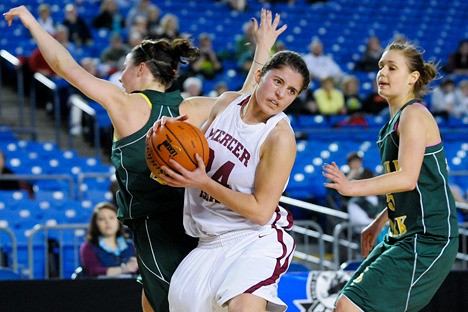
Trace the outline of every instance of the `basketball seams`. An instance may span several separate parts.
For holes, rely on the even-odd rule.
[[[200,144],[201,143],[203,155],[200,155],[204,161],[205,159],[205,157],[209,155],[204,155],[209,153],[209,151],[208,144],[204,144],[207,143],[206,139],[201,131],[196,131],[194,128],[193,130],[195,134],[199,140]],[[206,149],[208,152],[205,152]],[[200,137],[203,136],[203,138]]]
[[[161,167],[161,164],[163,164],[170,168],[172,168],[161,156],[159,152],[155,146],[154,145],[154,140],[151,138],[150,140],[152,156],[154,161],[156,161]],[[157,157],[159,160],[154,159],[154,155],[157,156]],[[156,134],[154,133],[151,135],[153,136]]]
[[[188,158],[195,166],[196,167],[198,167],[198,165],[195,159],[190,155],[189,154],[185,147],[185,146],[182,141],[181,141],[170,127],[167,126],[170,125],[176,127],[177,127],[177,124],[173,123],[167,123],[166,126],[167,130],[170,132],[173,137],[180,145],[181,150],[183,150],[185,154]],[[183,124],[187,125],[192,132],[195,132],[191,125],[187,123],[185,123]],[[186,131],[186,128],[182,129],[180,129]]]

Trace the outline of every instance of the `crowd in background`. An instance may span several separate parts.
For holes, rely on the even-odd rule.
[[[63,19],[52,20],[51,7],[45,3],[40,4],[37,11],[37,18],[46,30],[53,35],[75,56],[80,47],[89,47],[98,42],[92,36],[92,30],[103,29],[111,33],[108,44],[100,51],[100,55],[85,56],[81,60],[82,64],[95,75],[119,84],[120,71],[125,56],[131,48],[141,43],[143,39],[171,39],[193,35],[180,32],[179,19],[176,13],[168,12],[163,14],[158,6],[149,0],[140,0],[133,2],[113,0],[102,0],[98,11],[89,24],[79,15],[78,4],[68,4],[63,7]],[[378,61],[383,52],[384,47],[377,36],[368,36],[366,48],[352,70],[342,68],[334,59],[333,54],[320,38],[312,37],[308,46],[309,52],[302,55],[308,66],[313,83],[287,112],[295,114],[346,115],[387,115],[386,102],[376,93],[376,84],[367,92],[362,92],[361,82],[355,72],[367,72],[374,73],[378,71]],[[213,38],[208,29],[193,39],[202,53],[199,59],[179,69],[178,85],[185,96],[218,94],[217,88],[223,89],[227,82],[217,81],[212,90],[206,90],[204,82],[218,79],[217,75],[224,70],[223,62],[236,62],[235,70],[241,75],[245,75],[250,66],[255,45],[252,36],[252,24],[249,20],[243,26],[236,37],[233,54],[216,50],[213,46]],[[459,48],[446,59],[441,61],[444,76],[439,79],[440,85],[435,87],[434,93],[424,99],[426,103],[435,115],[458,118],[468,115],[468,80],[463,78],[468,74],[468,40],[461,38]],[[39,72],[49,77],[54,76],[37,49],[30,54],[28,63],[32,72]],[[243,11],[248,7],[246,1],[224,1],[232,10]],[[68,116],[66,99],[77,90],[67,87],[62,97],[63,115]],[[280,39],[271,52],[276,52],[288,48]],[[75,127],[72,134],[81,134],[80,129]],[[293,6],[295,1],[283,1]],[[124,16],[121,12],[128,12]]]
[[[84,2],[67,3],[60,9],[62,14],[52,14],[50,5],[46,3],[39,4],[35,13],[40,24],[64,46],[77,59],[84,68],[97,77],[109,80],[120,86],[120,79],[122,67],[126,54],[145,39],[164,39],[171,40],[178,37],[190,37],[201,51],[200,58],[179,68],[177,86],[182,92],[183,97],[202,95],[218,96],[229,88],[237,88],[222,80],[221,73],[234,65],[234,70],[243,78],[251,65],[255,44],[252,34],[254,24],[250,21],[245,22],[232,43],[232,51],[220,50],[213,40],[222,40],[214,36],[207,27],[197,34],[184,33],[180,30],[178,12],[163,12],[156,3],[149,0],[124,1],[120,0],[102,0],[98,11],[90,18],[81,17],[79,8]],[[344,68],[335,60],[332,48],[321,38],[313,35],[302,55],[308,67],[312,81],[311,85],[285,113],[330,116],[347,116],[352,117],[347,121],[357,125],[365,125],[364,116],[388,116],[388,106],[386,100],[378,94],[375,79],[369,89],[364,93],[359,73],[368,73],[373,76],[379,69],[379,60],[385,47],[378,36],[373,35],[366,38],[366,46],[359,59],[353,61],[353,68]],[[443,119],[462,118],[468,115],[468,39],[460,38],[458,47],[445,59],[440,60],[441,74],[431,93],[423,100],[434,115]],[[89,117],[82,115],[80,110],[70,105],[69,99],[73,96],[79,96],[87,100],[83,94],[55,75],[42,56],[39,49],[35,49],[25,58],[30,72],[43,74],[59,84],[60,107],[63,120],[68,123],[71,135],[85,135],[91,140],[92,135]],[[222,2],[232,10],[241,12],[248,9],[248,2],[244,1],[215,1]],[[53,113],[54,108],[49,98],[41,96],[41,90],[38,90],[38,105]],[[270,53],[288,49],[287,45],[280,37]],[[99,29],[111,34],[105,37],[107,42],[93,36]],[[284,2],[293,7],[295,1],[259,1],[265,3]],[[307,1],[311,4],[324,1]],[[83,54],[83,50],[95,52]],[[214,86],[207,90],[206,85]]]

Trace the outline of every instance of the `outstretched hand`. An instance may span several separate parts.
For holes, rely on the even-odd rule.
[[[271,48],[272,48],[278,37],[280,35],[287,29],[287,24],[284,25],[278,29],[277,28],[280,22],[280,16],[277,12],[274,19],[273,19],[271,10],[261,9],[261,16],[260,25],[255,18],[251,18],[254,25],[254,39],[256,43],[259,48],[265,48],[269,52]]]
[[[326,164],[322,167],[324,171],[322,172],[323,176],[332,181],[334,183],[326,182],[324,184],[325,186],[336,190],[342,195],[348,196],[352,194],[350,194],[350,187],[351,183],[346,177],[336,164],[334,161],[332,164]]]
[[[24,5],[17,7],[11,9],[7,12],[3,14],[5,19],[7,22],[8,26],[11,26],[12,22],[15,17],[19,17],[24,26],[28,28],[31,23],[31,21],[35,21],[34,17]]]

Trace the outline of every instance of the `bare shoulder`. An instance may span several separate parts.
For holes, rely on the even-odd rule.
[[[234,92],[228,91],[229,92],[225,92],[219,96],[215,103],[213,111],[216,115],[217,114],[222,111],[231,103],[236,99],[243,94],[238,92]]]
[[[267,142],[279,147],[284,148],[295,148],[296,144],[295,135],[288,122],[283,119],[274,127],[268,136]]]
[[[427,137],[428,143],[429,144],[440,141],[440,133],[438,125],[435,119],[431,113],[424,105],[420,104],[414,104],[409,106],[402,112],[400,122],[399,130],[401,129],[402,131],[407,130],[411,133],[426,133]]]
[[[435,121],[433,116],[429,110],[428,108],[421,104],[412,104],[414,105],[410,105],[404,109],[401,115],[401,121],[404,122],[405,120],[418,121],[428,123],[434,122]]]
[[[179,111],[180,115],[185,115],[185,114],[189,116],[188,122],[198,127],[206,121],[210,113],[217,98],[213,97],[204,97],[198,96],[200,97],[191,97],[183,100],[179,107]]]

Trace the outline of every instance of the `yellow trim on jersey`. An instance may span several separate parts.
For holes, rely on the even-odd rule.
[[[152,108],[152,103],[148,97],[145,94],[141,93],[137,93],[139,94],[145,99],[148,104],[150,108],[151,110]],[[117,141],[117,138],[115,137],[115,133],[113,136],[113,142]]]
[[[142,93],[138,93],[141,95],[142,95],[147,102],[150,107],[151,110],[152,108],[152,103],[148,97],[144,94]]]

